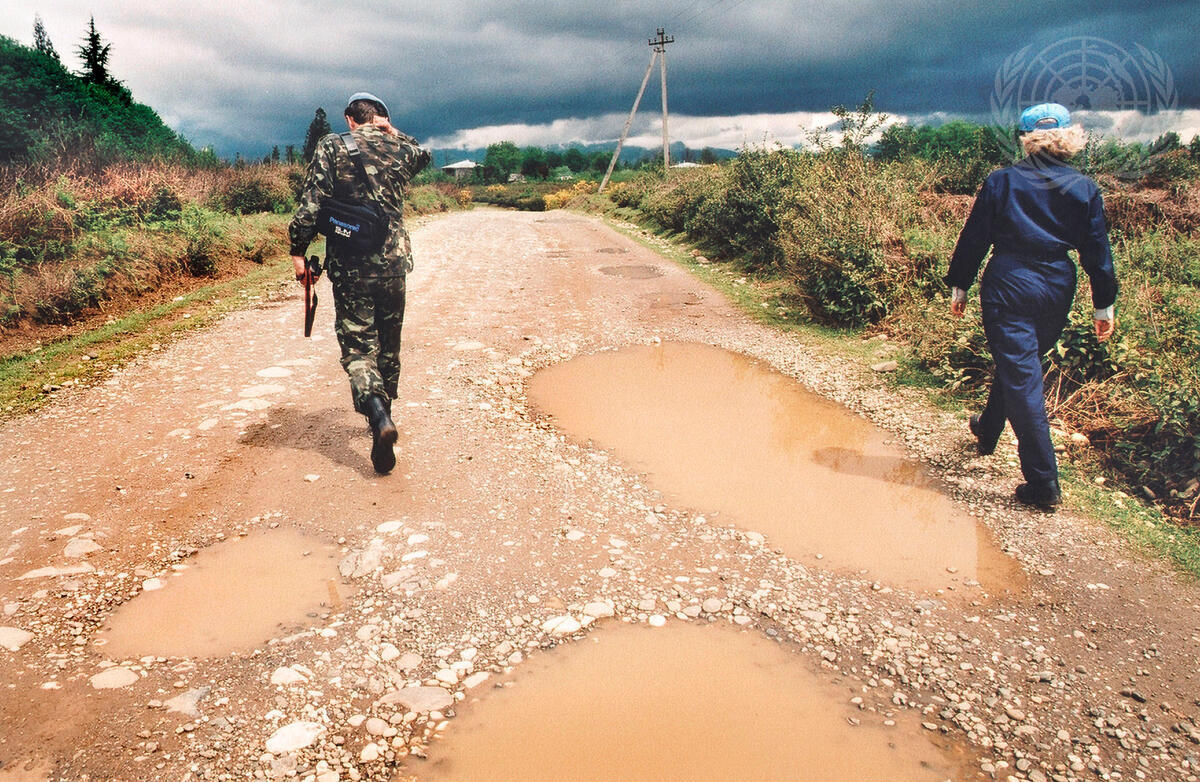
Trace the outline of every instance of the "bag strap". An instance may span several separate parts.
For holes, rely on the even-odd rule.
[[[371,197],[371,181],[367,174],[362,159],[361,151],[351,133],[349,132],[343,132],[338,134],[342,140],[346,148],[348,155],[353,163],[354,163],[368,197],[372,201],[377,201],[377,199]]]

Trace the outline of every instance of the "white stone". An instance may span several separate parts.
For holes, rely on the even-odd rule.
[[[422,659],[420,655],[412,652],[407,652],[397,662],[397,666],[403,670],[407,671],[414,670],[422,664]]]
[[[482,349],[486,346],[482,342],[474,341],[465,341],[454,345],[453,350],[459,352],[477,351]]]
[[[656,614],[649,617],[648,621],[651,627],[661,627],[665,625],[667,621],[665,616],[658,614]]]
[[[139,681],[139,675],[128,668],[118,666],[110,668],[95,675],[90,678],[90,685],[96,689],[110,689],[127,687]]]
[[[481,671],[473,674],[464,679],[463,683],[464,689],[471,689],[483,683],[489,679],[491,674],[485,671]]]
[[[167,711],[181,713],[190,717],[197,718],[201,716],[199,704],[210,692],[210,687],[203,687],[190,690],[168,700],[163,704]]]
[[[458,577],[458,573],[448,573],[435,583],[435,588],[443,591],[447,589],[457,581]]]
[[[541,627],[542,631],[547,633],[555,637],[562,637],[579,631],[582,627],[579,621],[568,615],[553,617],[544,622]]]
[[[377,717],[373,717],[366,720],[365,724],[365,728],[368,733],[377,736],[382,736],[387,730],[389,726],[385,720]]]
[[[92,572],[96,569],[88,563],[80,563],[82,564],[65,567],[56,567],[50,566],[29,571],[18,578],[17,580],[24,580],[74,575]]]
[[[298,671],[291,667],[280,667],[273,672],[270,678],[271,685],[282,686],[286,686],[294,684],[302,684],[307,682],[306,677]]]
[[[381,659],[386,662],[389,662],[398,658],[402,655],[401,654],[397,647],[390,643],[384,643],[380,648],[379,654]]]
[[[236,411],[255,412],[264,410],[272,407],[273,403],[268,400],[260,398],[248,398],[223,406],[221,411]]]
[[[380,758],[381,754],[378,746],[372,742],[363,747],[360,753],[360,762],[366,763],[375,762]]]
[[[407,545],[412,546],[419,545],[428,542],[430,538],[428,535],[419,533],[410,535],[407,539]]]
[[[586,615],[595,618],[604,618],[614,616],[615,611],[612,605],[606,602],[591,602],[584,607],[583,612]]]
[[[304,480],[310,483],[314,483],[320,479],[320,475],[313,473],[315,474],[307,474],[304,476]]]
[[[419,550],[417,551],[409,552],[401,557],[401,562],[406,563],[428,557],[428,552],[424,550]]]
[[[91,554],[104,549],[93,540],[86,538],[72,538],[65,547],[63,554],[69,558],[79,558],[87,556]]]
[[[163,588],[167,585],[161,578],[151,578],[142,582],[142,587],[143,591],[155,591]]]
[[[456,684],[459,680],[459,676],[457,672],[450,668],[444,668],[436,671],[435,678],[439,681],[451,685]]]
[[[606,567],[598,571],[598,575],[602,578],[611,578],[617,575],[617,571],[610,567]]]
[[[402,522],[398,521],[390,521],[379,524],[376,528],[376,532],[383,534],[393,534],[401,530],[403,526]]]
[[[73,537],[85,528],[81,525],[76,525],[63,528],[55,531],[54,534],[65,537]]]
[[[276,755],[294,752],[307,747],[314,743],[325,731],[325,727],[318,723],[303,721],[297,721],[284,726],[275,731],[266,741],[266,750]]]
[[[573,529],[567,532],[565,536],[566,539],[571,542],[576,542],[584,538],[585,534],[581,531]]]
[[[257,371],[256,376],[264,378],[281,378],[290,376],[294,373],[289,369],[277,366],[275,367],[270,367]]]
[[[26,643],[34,637],[33,633],[14,627],[8,626],[4,626],[0,628],[0,646],[14,652],[18,650]]]
[[[394,691],[383,696],[379,701],[379,705],[398,705],[409,711],[420,713],[445,710],[454,704],[454,696],[442,687],[413,686]]]
[[[356,633],[356,638],[360,641],[366,642],[378,635],[381,631],[380,626],[369,624],[358,629]]]
[[[208,431],[216,427],[220,423],[220,419],[216,418],[207,418],[195,427],[200,431]]]
[[[248,387],[239,392],[239,397],[246,398],[259,397],[279,393],[286,391],[286,387],[281,385],[273,384],[261,384]]]

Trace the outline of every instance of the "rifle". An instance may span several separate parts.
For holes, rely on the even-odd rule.
[[[306,270],[303,278],[305,293],[304,337],[311,337],[312,328],[314,323],[318,299],[316,291],[316,284],[321,275],[322,270],[319,256],[314,255],[309,257],[306,263]]]

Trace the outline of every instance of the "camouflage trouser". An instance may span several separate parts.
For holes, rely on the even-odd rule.
[[[332,278],[336,316],[335,329],[341,350],[341,363],[349,377],[354,407],[360,413],[365,412],[365,402],[372,395],[380,395],[389,401],[396,398],[400,369],[401,334],[405,304],[405,276],[361,278],[340,276]]]

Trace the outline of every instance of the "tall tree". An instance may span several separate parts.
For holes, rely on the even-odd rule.
[[[79,75],[87,82],[101,86],[109,86],[112,80],[108,72],[108,61],[112,44],[104,43],[95,26],[94,17],[90,17],[88,33],[80,46],[76,50],[84,66]]]
[[[280,150],[277,144],[272,149],[270,156],[270,161],[274,163],[280,163]]]
[[[297,160],[296,150],[294,145],[290,144],[285,146],[285,156],[287,164],[294,164]]]
[[[34,37],[34,48],[43,54],[57,61],[60,60],[59,56],[50,39],[45,29],[40,15],[35,14],[33,33]]]
[[[307,131],[303,151],[303,160],[307,163],[312,160],[317,144],[322,137],[332,132],[331,126],[327,119],[327,115],[323,108],[318,107]]]
[[[509,175],[519,169],[522,159],[522,153],[514,143],[509,141],[504,141],[491,144],[487,147],[484,162],[485,168],[494,170],[500,181],[508,181]]]

